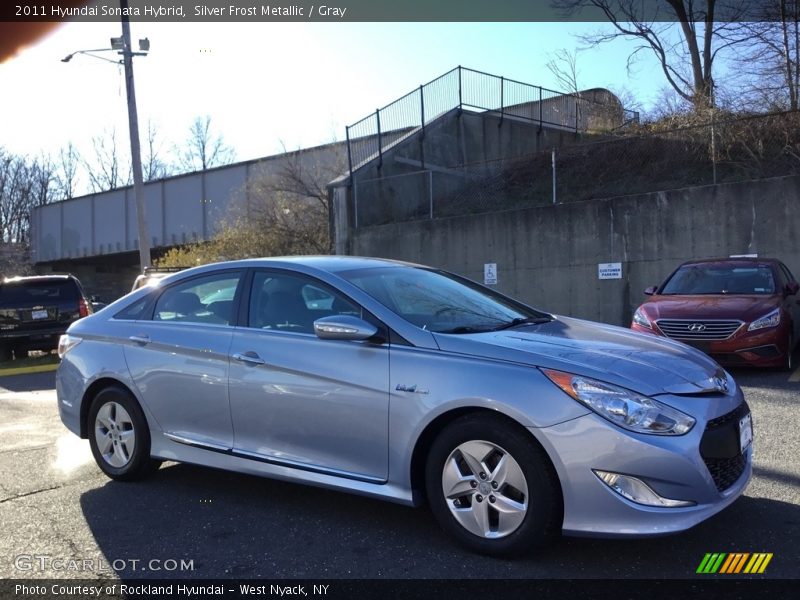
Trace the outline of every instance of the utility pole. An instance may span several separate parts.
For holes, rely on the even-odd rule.
[[[121,52],[123,56],[126,86],[133,178],[133,185],[136,208],[138,231],[140,263],[142,271],[151,264],[150,249],[150,243],[146,215],[146,207],[144,197],[138,119],[136,104],[132,58],[134,54],[131,48],[131,42],[129,16],[126,16],[129,0],[120,0],[120,6],[122,10],[122,33],[124,46]]]

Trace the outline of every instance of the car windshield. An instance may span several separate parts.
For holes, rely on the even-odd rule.
[[[466,280],[438,271],[412,267],[378,267],[338,273],[344,278],[363,290],[385,306],[406,320],[423,329],[439,333],[472,333],[497,330],[524,324],[551,321],[552,317],[545,313],[533,310]]]
[[[671,277],[662,290],[660,294],[669,295],[751,294],[764,295],[775,294],[775,283],[771,269],[764,265],[747,266],[728,264],[701,264],[683,266]]]

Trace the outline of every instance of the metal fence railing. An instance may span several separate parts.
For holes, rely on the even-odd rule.
[[[424,133],[425,127],[443,114],[455,109],[467,108],[482,111],[499,112],[501,117],[509,116],[576,131],[610,131],[638,121],[639,116],[637,112],[624,109],[612,95],[608,94],[604,101],[599,101],[595,95],[563,93],[466,68],[459,66],[345,128],[348,153],[348,167],[351,176],[358,167],[371,160],[382,160],[384,151],[394,144],[420,130]]]

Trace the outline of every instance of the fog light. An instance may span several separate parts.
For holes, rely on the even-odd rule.
[[[645,483],[638,478],[605,471],[593,470],[599,479],[618,494],[631,501],[641,505],[657,507],[682,507],[693,506],[697,503],[691,501],[675,500],[661,497],[651,488]]]

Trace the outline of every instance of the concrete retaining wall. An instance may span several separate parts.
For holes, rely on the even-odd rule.
[[[427,126],[424,133],[419,129],[384,150],[382,157],[362,166],[353,176],[353,222],[359,225],[372,225],[417,219],[446,209],[446,200],[482,178],[502,172],[506,162],[547,149],[598,137],[550,125],[541,126],[535,122],[493,112],[478,113],[467,110],[454,109]],[[332,183],[334,189],[348,182]]]
[[[781,258],[795,275],[800,277],[800,177],[790,177],[684,189],[487,214],[421,220],[355,229],[337,228],[337,249],[351,254],[399,259],[437,266],[482,282],[484,263],[498,264],[498,289],[548,311],[628,326],[632,312],[644,298],[642,290],[663,280],[681,262],[689,259],[750,253]],[[598,263],[621,262],[623,277],[619,280],[598,280]]]

